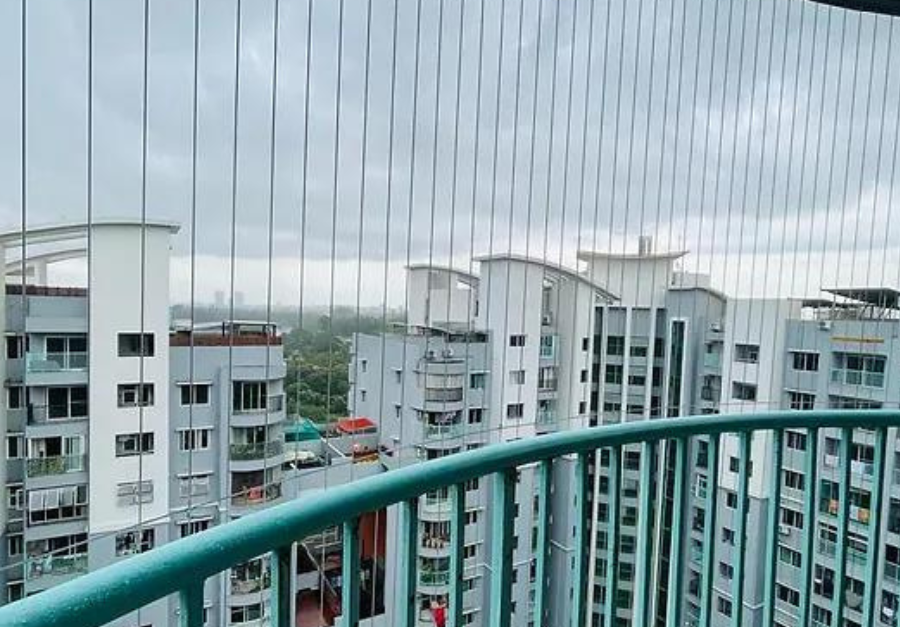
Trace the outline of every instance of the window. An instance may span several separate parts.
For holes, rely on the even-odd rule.
[[[7,600],[11,603],[20,600],[24,597],[24,581],[18,581],[16,582],[11,582],[7,584]]]
[[[466,480],[465,486],[465,490],[469,491],[473,491],[479,489],[480,482],[478,477],[467,481]]]
[[[25,337],[20,335],[7,335],[6,337],[7,359],[18,359],[23,358],[27,350],[26,344],[28,343]]]
[[[886,357],[879,355],[870,355],[855,353],[835,352],[833,356],[831,382],[849,385],[859,385],[867,387],[884,388],[886,365]]]
[[[37,490],[30,490],[27,494],[28,516],[30,524],[39,524],[64,520],[83,518],[87,515],[87,485],[79,485]]]
[[[732,387],[732,395],[736,400],[743,401],[757,401],[757,387],[755,384],[751,384],[740,382],[733,382]]]
[[[732,565],[725,562],[719,562],[719,572],[720,576],[727,580],[732,580],[734,573],[734,569]]]
[[[249,604],[251,605],[231,607],[230,610],[230,622],[233,624],[245,623],[259,621],[263,616],[262,605],[259,603]]]
[[[725,499],[726,507],[732,509],[736,509],[738,504],[738,498],[736,492],[726,491],[725,495]]]
[[[795,351],[791,353],[792,359],[792,369],[800,371],[819,371],[819,353]]]
[[[630,357],[646,358],[648,354],[648,347],[645,345],[637,345],[633,344],[630,348]]]
[[[542,359],[552,359],[555,354],[555,350],[556,336],[550,335],[541,335],[540,342],[539,357]]]
[[[587,337],[583,337],[582,340],[582,351],[588,351],[590,346],[590,339]]]
[[[735,544],[735,531],[732,529],[723,527],[722,532],[722,542],[729,545],[734,546]]]
[[[524,415],[524,404],[520,403],[515,403],[507,405],[507,418],[514,419],[521,419]]]
[[[154,333],[118,333],[118,353],[120,357],[150,357],[154,356],[155,348]]]
[[[800,552],[785,546],[779,544],[779,560],[783,563],[798,568],[801,566],[802,560],[802,556]]]
[[[267,405],[267,383],[260,381],[235,381],[233,384],[233,410],[236,412],[245,412],[262,411],[266,409]]]
[[[819,606],[814,604],[812,607],[812,620],[813,624],[822,625],[831,625],[832,621],[832,612]],[[849,621],[845,624],[850,625]]]
[[[154,450],[154,434],[150,432],[148,433],[137,433],[121,434],[116,436],[116,456],[121,457],[132,456],[142,454],[152,454]]]
[[[785,487],[797,490],[804,490],[805,483],[803,473],[785,469],[783,472],[783,483]]]
[[[468,410],[468,424],[481,424],[483,421],[483,408],[472,408]]]
[[[178,430],[179,442],[179,450],[184,451],[205,450],[209,449],[212,429],[210,428],[199,428],[195,429]]]
[[[7,409],[20,409],[24,407],[26,403],[24,401],[24,390],[23,386],[9,386],[6,391],[7,397]]]
[[[154,384],[150,383],[141,384],[135,383],[133,384],[122,384],[118,385],[118,405],[120,408],[144,406],[152,406],[154,403]]]
[[[759,345],[753,344],[735,344],[735,361],[745,363],[758,363],[759,359]]]
[[[211,384],[197,383],[192,384],[180,384],[180,397],[182,406],[197,405],[208,405],[209,403]]]
[[[829,407],[835,409],[879,409],[883,406],[881,402],[852,397],[837,396],[831,395],[829,398]]]
[[[646,374],[640,373],[638,374],[630,374],[628,378],[628,384],[635,386],[646,386]]]
[[[578,407],[578,413],[579,415],[583,415],[587,413],[587,403],[584,401],[580,401]]]
[[[732,601],[721,596],[717,596],[717,611],[721,614],[727,617],[732,617]]]
[[[123,482],[117,484],[117,492],[118,504],[121,506],[136,505],[140,503],[149,503],[153,502],[153,494],[154,490],[152,480],[145,480],[136,482]]]
[[[793,431],[788,431],[786,434],[786,446],[788,448],[800,451],[805,451],[807,446],[807,434]]]
[[[23,499],[24,495],[24,489],[21,484],[16,485],[9,485],[7,488],[7,504],[9,509],[16,510],[23,509],[24,501]]]
[[[524,347],[525,345],[526,336],[522,334],[513,334],[515,335],[510,335],[509,340],[509,347]]]
[[[367,373],[368,361],[367,359],[361,359],[359,363],[360,365],[360,371],[363,373]]]
[[[781,515],[781,520],[782,524],[799,529],[803,529],[803,513],[787,508],[782,508]]]
[[[23,551],[23,537],[20,533],[16,535],[9,535],[7,538],[7,553],[9,557],[21,555]]]
[[[465,545],[464,548],[463,555],[464,559],[473,559],[476,555],[477,549],[477,545]]]
[[[729,471],[735,473],[739,472],[740,464],[738,457],[731,456],[729,460]]]
[[[151,529],[139,531],[130,531],[116,535],[116,556],[127,556],[148,551],[154,548],[155,540],[155,530]]]
[[[210,473],[199,473],[192,475],[186,475],[179,477],[179,495],[184,498],[188,497],[204,495],[209,493],[210,479]]]
[[[790,409],[795,410],[802,410],[806,411],[814,409],[815,405],[815,394],[796,392],[790,391],[792,392],[788,392],[788,401]]]
[[[38,357],[40,361],[46,360],[48,365],[52,364],[52,369],[73,370],[84,370],[87,366],[87,338],[83,335],[76,335],[72,336],[63,336],[47,337],[45,343],[46,355]]]
[[[605,377],[605,382],[609,384],[621,384],[623,379],[623,366],[610,364],[606,366]]]
[[[208,529],[210,525],[210,519],[198,519],[196,520],[192,520],[179,523],[179,531],[182,538],[199,533]]]
[[[486,373],[474,373],[470,375],[470,389],[484,389],[486,386]]]
[[[798,591],[778,583],[776,586],[776,591],[778,599],[793,606],[798,607],[799,605],[799,593]]]
[[[47,389],[47,419],[61,419],[82,418],[88,416],[88,395],[86,386],[79,386],[75,387],[51,387]]]
[[[584,383],[588,382],[588,370],[583,368],[580,372],[580,383]]]
[[[525,381],[525,370],[511,370],[510,373],[510,383],[514,385],[524,385]]]
[[[609,336],[607,339],[607,354],[620,356],[624,355],[625,338],[622,336]]]
[[[465,525],[476,524],[478,521],[479,515],[478,511],[467,511],[465,514]]]
[[[9,434],[6,438],[6,445],[7,459],[19,459],[24,457],[24,438],[23,434]]]

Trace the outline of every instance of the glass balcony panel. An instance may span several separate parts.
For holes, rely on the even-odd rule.
[[[82,574],[88,571],[88,555],[84,553],[70,555],[58,555],[48,554],[28,559],[27,578],[31,580],[38,580],[44,577]]]
[[[67,455],[60,456],[26,459],[26,473],[30,477],[50,476],[84,471],[85,467],[86,455]]]

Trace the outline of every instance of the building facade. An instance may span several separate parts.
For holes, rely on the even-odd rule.
[[[93,222],[27,231],[28,254],[6,265],[8,280],[0,300],[6,352],[0,370],[6,384],[0,422],[7,451],[2,470],[7,496],[0,505],[3,540],[0,544],[0,577],[6,602],[43,591],[80,575],[245,514],[280,499],[285,368],[280,337],[266,324],[232,323],[172,331],[170,324],[168,270],[170,239],[177,225],[123,221]],[[266,565],[257,561],[206,583],[209,624],[259,623],[266,612],[268,578]],[[87,287],[56,287],[48,283],[48,265],[85,254],[88,237],[90,254],[86,256]],[[178,605],[174,599],[155,603],[121,624],[166,625],[177,621]],[[3,249],[20,249],[21,232],[0,236]]]

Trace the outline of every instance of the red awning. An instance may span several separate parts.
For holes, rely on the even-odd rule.
[[[370,431],[375,429],[375,425],[369,418],[363,417],[348,417],[338,421],[337,426],[339,431],[350,434],[362,431]]]

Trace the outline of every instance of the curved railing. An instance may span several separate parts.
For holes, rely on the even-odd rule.
[[[671,522],[667,624],[676,624],[682,608],[683,566],[689,552],[681,537],[689,524],[687,498],[698,496],[688,489],[689,446],[703,436],[706,468],[717,470],[723,449],[737,457],[735,519],[737,539],[745,536],[748,511],[752,435],[766,433],[773,458],[764,460],[768,470],[782,468],[785,429],[805,430],[804,458],[807,478],[816,477],[819,443],[828,429],[836,428],[839,445],[835,469],[839,488],[835,517],[837,533],[834,590],[844,590],[850,519],[851,454],[856,428],[867,430],[860,436],[873,443],[871,510],[866,516],[868,540],[862,625],[875,622],[877,565],[881,528],[888,428],[900,426],[900,410],[770,412],[766,413],[653,420],[551,434],[461,453],[336,487],[307,500],[302,498],[174,542],[55,587],[52,594],[33,597],[0,608],[0,625],[23,627],[97,627],[171,594],[180,593],[182,625],[199,627],[203,620],[203,582],[208,578],[265,553],[272,552],[273,626],[286,627],[294,622],[290,612],[290,550],[292,543],[337,524],[343,525],[343,625],[358,624],[359,561],[358,521],[361,514],[400,504],[397,585],[394,624],[411,627],[419,619],[416,600],[419,496],[449,486],[452,500],[448,624],[462,625],[464,483],[477,477],[492,476],[490,608],[486,608],[487,625],[509,625],[513,540],[514,495],[518,467],[537,463],[537,530],[535,616],[543,617],[546,606],[553,462],[563,457],[574,463],[575,567],[571,571],[574,592],[572,625],[582,625],[592,595],[587,592],[590,469],[608,465],[608,511],[619,512],[623,462],[629,463],[622,446],[641,445],[633,616],[636,627],[651,624],[652,568],[653,483],[656,454],[671,455],[673,514]],[[751,548],[764,556],[765,625],[773,625],[780,507],[769,507],[766,516],[764,543]],[[801,591],[797,605],[800,624],[810,624],[813,555],[816,539],[810,523],[802,529]],[[747,545],[738,541],[733,554],[732,625],[741,625]],[[705,547],[715,546],[716,493],[721,472],[709,472],[704,492],[707,508],[702,527]],[[605,585],[616,590],[619,516],[609,516],[607,534]],[[807,485],[800,496],[807,522],[814,520],[818,509],[815,486]],[[698,624],[711,624],[712,585],[702,584]],[[704,582],[713,582],[714,551],[704,550],[698,557]],[[767,472],[773,502],[780,502],[782,472]],[[834,616],[843,615],[845,594],[833,594]],[[609,456],[593,458],[598,449],[609,449]],[[615,608],[606,602],[607,625]],[[722,439],[722,434],[735,434],[735,441]]]

